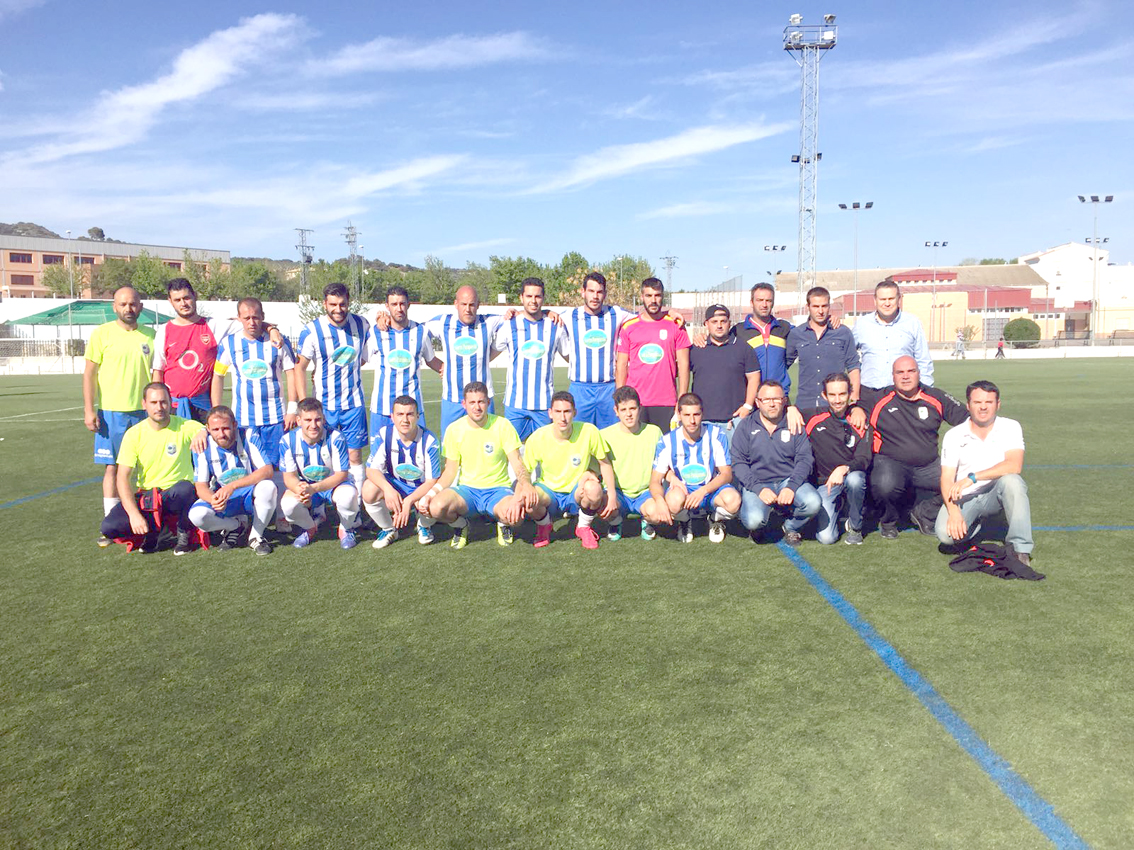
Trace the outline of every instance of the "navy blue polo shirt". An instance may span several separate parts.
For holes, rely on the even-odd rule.
[[[787,334],[785,360],[788,367],[798,359],[798,385],[795,404],[799,409],[826,408],[826,403],[822,396],[823,380],[827,375],[838,372],[849,372],[861,369],[853,332],[845,326],[834,329],[827,327],[821,337],[817,337],[815,332],[808,323],[795,327]]]
[[[808,436],[803,432],[794,435],[788,430],[786,414],[781,420],[775,430],[770,433],[765,427],[757,410],[742,420],[735,428],[730,451],[734,480],[750,491],[758,493],[763,486],[788,479],[788,486],[795,491],[809,479],[813,463],[813,455]]]
[[[694,346],[690,349],[690,361],[694,392],[701,397],[703,404],[703,420],[713,422],[728,421],[745,400],[748,373],[754,373],[761,370],[755,349],[730,335],[723,344],[717,345],[710,337],[703,348]]]

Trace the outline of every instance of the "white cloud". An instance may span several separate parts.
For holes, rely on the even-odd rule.
[[[469,242],[437,248],[424,253],[442,258],[448,254],[460,254],[487,248],[500,247],[515,243],[516,239],[509,237]]]
[[[0,0],[0,21],[45,4],[47,0]]]
[[[656,102],[656,98],[652,95],[647,95],[634,102],[623,106],[616,106],[605,110],[605,114],[618,119],[662,120],[664,116],[652,108]]]
[[[673,136],[653,141],[607,147],[578,158],[566,173],[531,189],[532,194],[572,188],[623,175],[646,168],[655,167],[754,141],[784,132],[795,127],[790,122],[769,125],[757,124],[695,127]]]
[[[344,190],[348,196],[358,198],[377,193],[397,186],[416,185],[425,179],[451,170],[462,164],[466,158],[460,155],[440,155],[415,160],[402,166],[380,172],[353,177],[346,182]]]
[[[639,220],[660,219],[704,216],[737,212],[737,205],[731,203],[698,201],[675,204],[640,213],[635,218]]]
[[[542,58],[551,52],[543,42],[524,32],[512,32],[486,36],[455,35],[430,41],[382,37],[362,44],[346,46],[328,58],[309,61],[306,67],[309,73],[322,76],[335,76],[366,72],[424,71],[475,67],[512,61]]]
[[[167,106],[195,100],[227,84],[265,56],[294,42],[299,35],[301,19],[293,15],[262,14],[241,20],[237,26],[215,32],[178,55],[169,73],[150,82],[105,93],[83,119],[73,123],[82,131],[60,134],[60,138],[10,156],[28,162],[48,162],[76,155],[110,150],[134,143],[145,137]]]

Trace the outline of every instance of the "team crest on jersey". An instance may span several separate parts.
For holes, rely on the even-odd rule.
[[[460,357],[470,357],[476,355],[480,349],[479,343],[472,337],[465,336],[456,339],[453,345],[453,352]]]
[[[664,341],[668,339],[668,329],[661,329],[659,332],[659,338]]]
[[[919,406],[918,411],[918,415],[919,419],[925,420],[929,417],[929,412],[928,408],[923,406]]]
[[[166,449],[166,454],[172,457],[177,454],[177,447],[173,444],[167,444]]]
[[[202,342],[206,345],[210,345],[212,342],[212,338],[208,333],[204,333],[201,337]]]
[[[846,444],[848,448],[853,448],[856,443],[857,439],[856,435],[852,433],[847,439]]]
[[[142,353],[147,356],[151,353],[149,345],[144,342],[141,346]]]
[[[411,463],[402,463],[395,466],[394,471],[395,475],[403,480],[412,481],[416,481],[422,479],[423,471],[418,467]]]
[[[655,343],[651,343],[644,346],[639,350],[638,355],[640,361],[648,365],[653,365],[661,361],[664,356],[664,351],[662,347]]]
[[[332,353],[330,359],[336,366],[346,366],[355,360],[356,356],[356,349],[350,345],[344,345],[335,349]]]
[[[221,485],[227,485],[236,481],[248,474],[245,468],[239,466],[226,471],[219,476],[219,481]]]
[[[413,358],[407,349],[393,349],[387,355],[386,360],[388,367],[394,370],[404,370],[409,368],[413,363]]]
[[[483,447],[485,454],[492,455],[495,451],[495,447],[493,443],[487,441]]]
[[[785,430],[781,432],[780,438],[782,442],[789,442],[791,438],[791,435],[789,431]]]
[[[304,476],[308,481],[315,482],[322,481],[330,475],[330,470],[327,466],[316,464],[311,464],[304,467],[302,471]]]
[[[241,373],[243,377],[254,380],[258,380],[266,378],[269,373],[270,369],[268,365],[264,360],[253,359],[245,362],[241,367]]]
[[[573,455],[570,459],[572,466],[577,467],[581,466],[582,462],[582,458],[578,455]]]
[[[606,332],[600,329],[593,329],[586,332],[582,337],[583,345],[588,348],[593,349],[600,349],[608,344],[610,337]]]
[[[520,347],[520,355],[526,359],[539,359],[545,356],[547,349],[546,344],[540,340],[529,340]]]
[[[682,480],[689,484],[700,485],[704,483],[709,478],[708,470],[704,465],[697,463],[689,463],[682,467],[680,470]]]

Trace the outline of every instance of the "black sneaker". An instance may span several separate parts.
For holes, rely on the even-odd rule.
[[[261,539],[253,541],[250,540],[249,546],[256,555],[267,555],[273,553],[273,546],[265,539],[261,538]]]
[[[178,556],[190,553],[192,550],[192,545],[191,541],[192,531],[177,531],[177,541],[173,551],[174,556]]]
[[[791,531],[785,531],[783,537],[784,542],[791,546],[796,547],[800,545],[802,541],[802,536],[799,532]]]
[[[153,554],[158,550],[159,540],[159,532],[155,531],[149,531],[144,537],[141,545],[138,550],[143,554]]]
[[[221,539],[218,549],[223,550],[230,550],[240,548],[241,544],[241,540],[244,530],[243,524],[234,530],[222,532]]]
[[[910,520],[917,529],[923,534],[930,536],[936,536],[935,527],[935,523],[928,520],[921,516],[916,508],[910,511],[909,516]]]
[[[896,540],[898,537],[898,529],[896,523],[880,523],[880,535],[883,540]]]
[[[847,519],[845,526],[845,530],[844,543],[848,545],[861,545],[863,542],[863,537],[860,530],[853,528]]]

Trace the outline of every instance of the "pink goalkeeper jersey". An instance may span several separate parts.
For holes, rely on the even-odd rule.
[[[617,346],[617,352],[628,356],[627,384],[637,390],[642,406],[672,406],[676,404],[677,351],[691,347],[691,342],[684,328],[678,325],[680,318],[668,313],[660,321],[643,320],[640,316],[629,319],[621,326]]]

